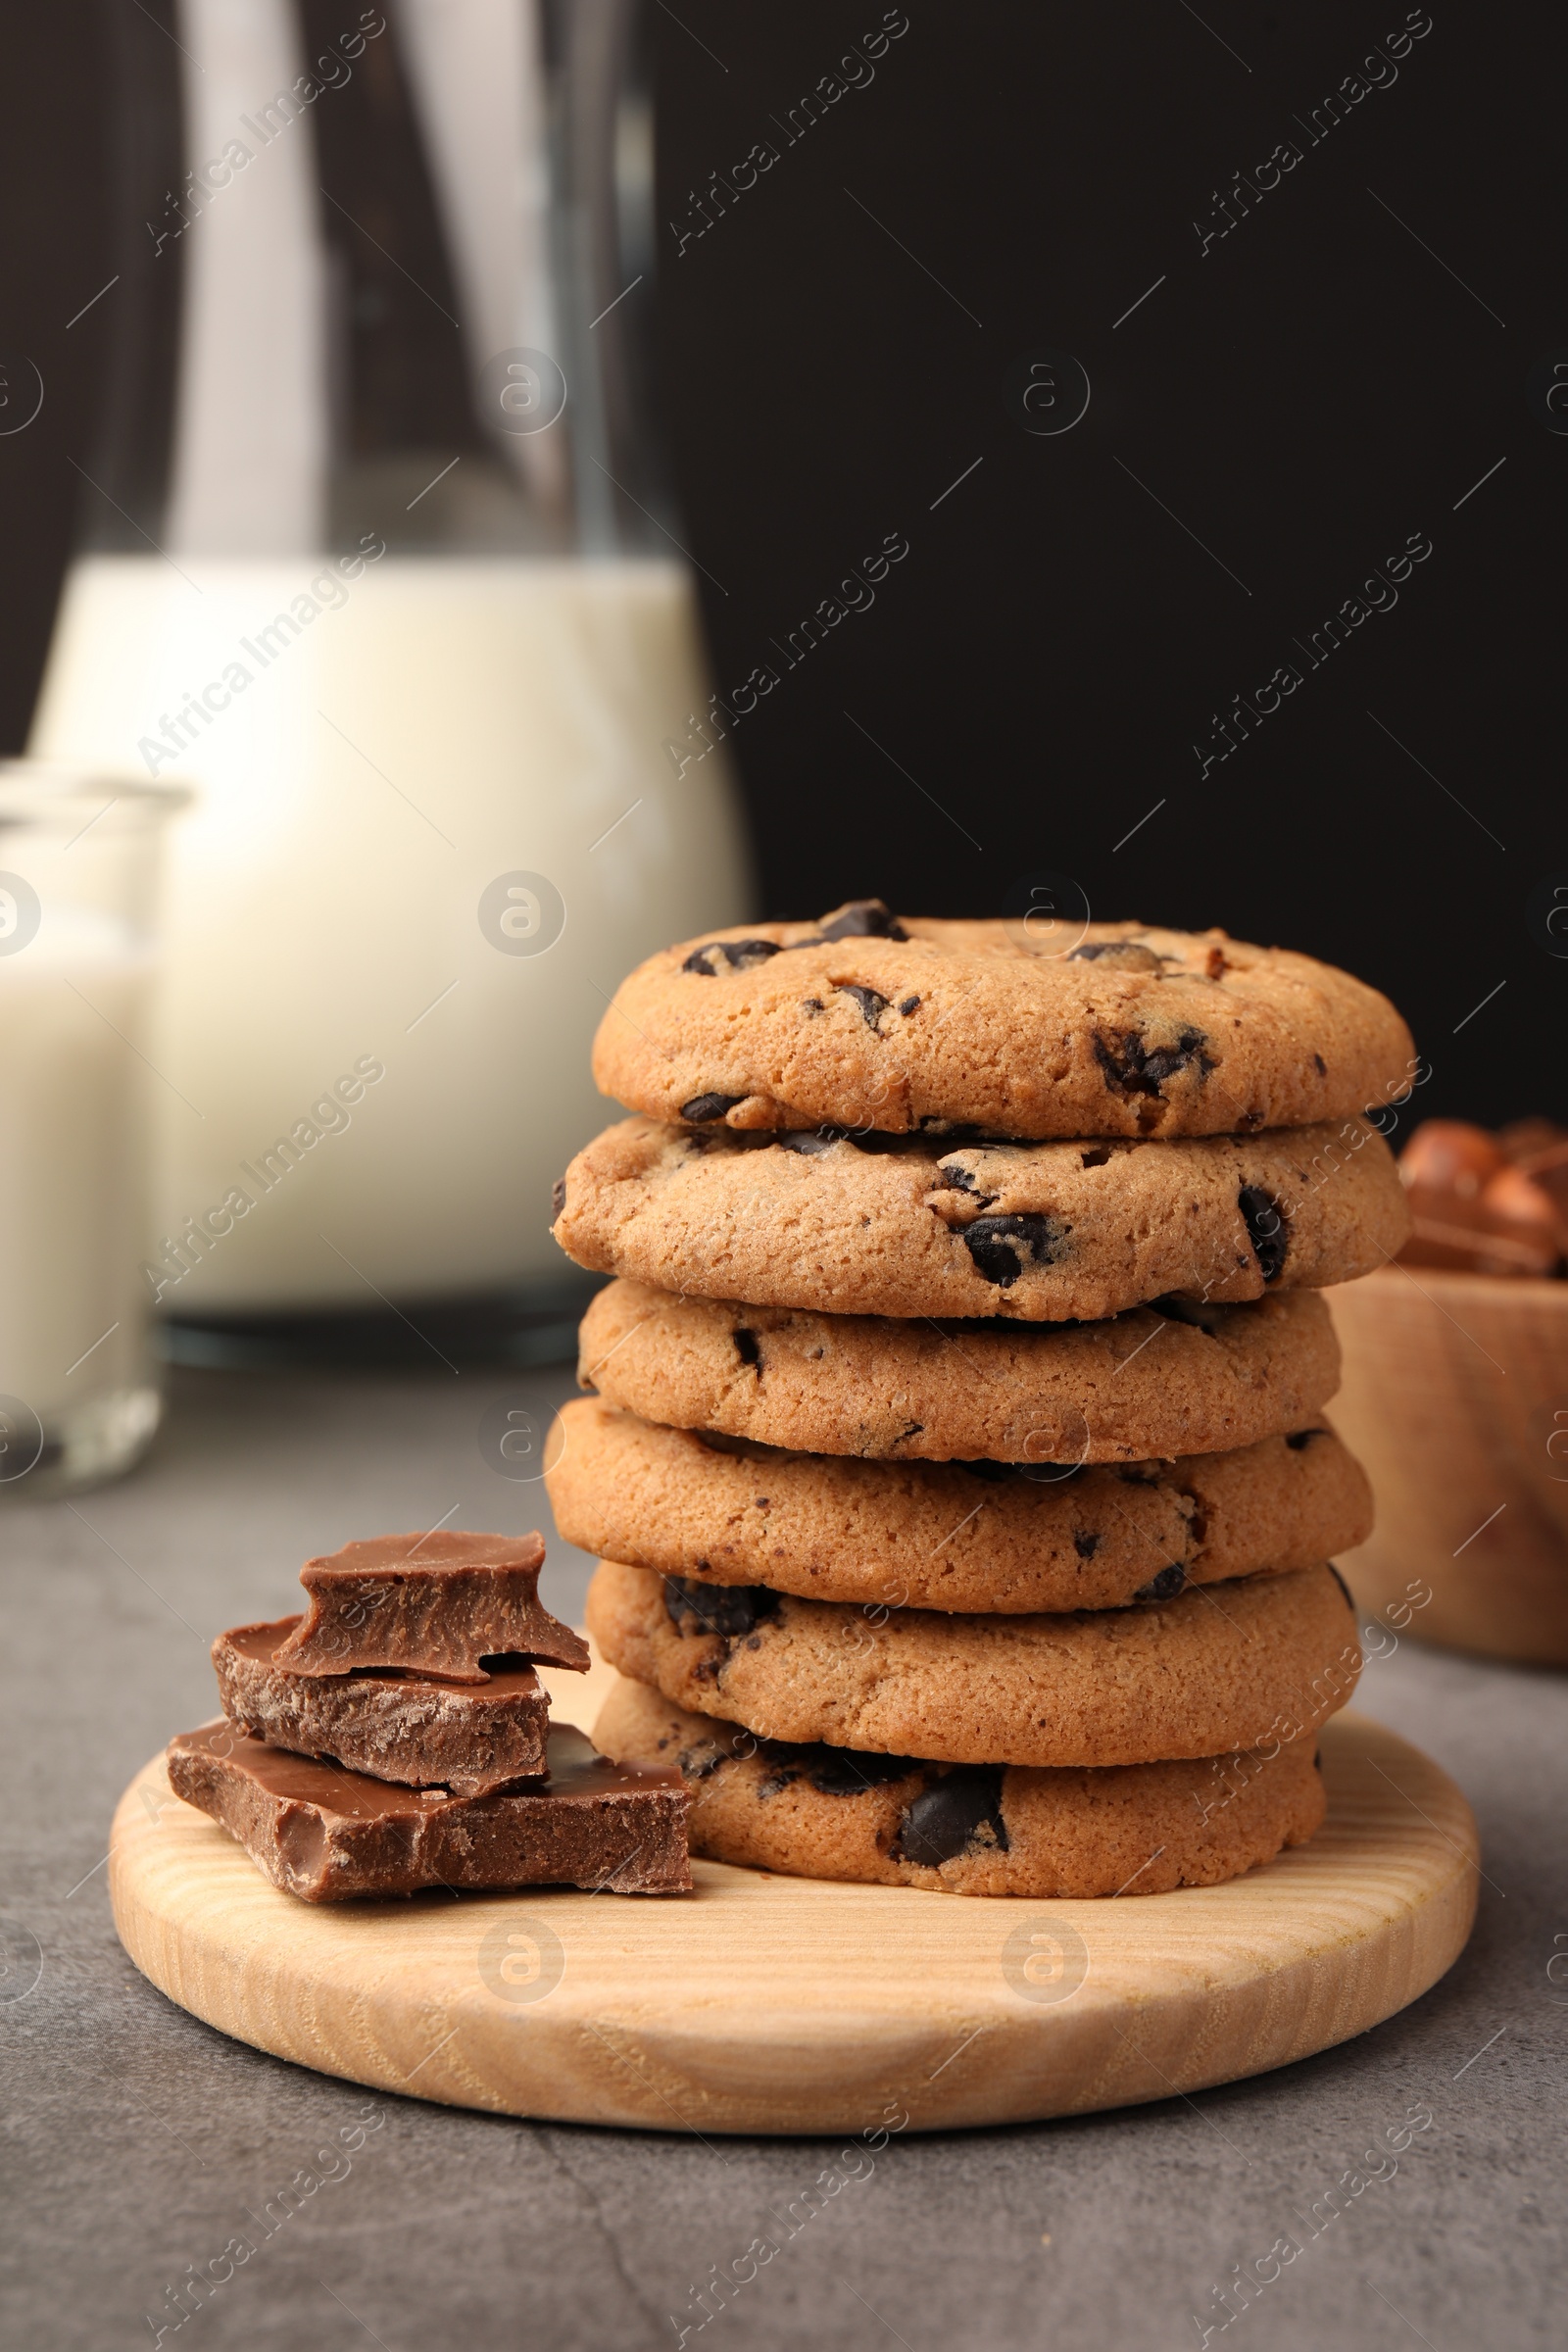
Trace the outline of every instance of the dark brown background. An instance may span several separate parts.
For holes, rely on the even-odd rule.
[[[1568,1107],[1560,1031],[1568,972],[1530,936],[1530,894],[1568,865],[1554,696],[1567,440],[1543,428],[1524,397],[1531,364],[1568,345],[1560,101],[1568,45],[1562,19],[1435,7],[1398,74],[1313,147],[1298,122],[1406,18],[1403,7],[1329,4],[1310,13],[1143,0],[1114,11],[919,7],[874,71],[791,146],[778,124],[883,11],[805,0],[786,13],[681,0],[679,20],[659,6],[662,372],[689,544],[701,564],[718,686],[737,685],[887,532],[910,541],[871,611],[841,622],[735,733],[771,910],[810,913],[858,892],[929,912],[990,910],[1023,874],[1049,870],[1079,883],[1098,913],[1225,926],[1342,959],[1391,991],[1435,1067],[1422,1106],[1494,1118]],[[4,7],[8,91],[0,352],[28,354],[47,383],[38,421],[0,443],[0,738],[23,742],[74,514],[74,472],[104,399],[112,297],[65,327],[113,268],[107,162],[116,101],[99,5],[71,0],[40,10]],[[1191,747],[1414,531],[1435,543],[1390,613],[1374,616],[1205,782]],[[1008,366],[1042,347],[1074,353],[1093,384],[1083,422],[1057,438],[1026,434],[1002,399]],[[1287,137],[1303,162],[1202,257],[1193,219]],[[689,193],[770,137],[781,155],[757,187],[677,255]]]

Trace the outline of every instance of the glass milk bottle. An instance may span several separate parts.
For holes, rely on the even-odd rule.
[[[147,1348],[154,1295],[143,1270],[149,1244],[148,1090],[163,1083],[148,1061],[155,956],[153,929],[159,828],[179,796],[165,788],[9,761],[0,764],[0,1504],[69,1491],[117,1474],[140,1455],[158,1424],[161,1390]]]
[[[88,541],[69,575],[34,727],[33,751],[188,781],[195,803],[172,846],[157,1112],[166,1312],[205,1318],[476,1296],[560,1283],[561,1259],[547,1234],[552,1180],[607,1114],[588,1074],[590,1037],[622,971],[657,946],[748,913],[747,863],[725,754],[694,722],[709,707],[694,597],[645,431],[653,128],[634,0],[410,0],[361,12],[348,0],[180,0],[170,40],[148,11],[117,10],[121,210],[126,220],[102,437],[82,485]],[[180,1231],[237,1190],[251,1205],[217,1248],[180,1252]]]

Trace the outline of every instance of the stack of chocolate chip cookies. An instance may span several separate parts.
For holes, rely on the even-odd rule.
[[[596,1077],[635,1112],[580,1152],[557,1192],[555,1235],[579,1264],[613,1275],[582,1324],[581,1399],[565,1408],[548,1485],[561,1533],[604,1556],[589,1594],[589,1628],[624,1679],[598,1719],[599,1744],[626,1763],[677,1763],[691,1790],[694,1850],[784,1872],[983,1894],[1094,1896],[1217,1884],[1312,1836],[1325,1812],[1315,1731],[1348,1697],[1360,1665],[1352,1608],[1329,1558],[1370,1532],[1368,1484],[1324,1419],[1339,1361],[1322,1287],[1366,1273],[1399,1250],[1409,1226],[1394,1159],[1362,1109],[1399,1097],[1415,1064],[1404,1024],[1377,991],[1306,956],[1133,924],[1096,924],[1045,955],[1024,923],[902,920],[864,901],[812,924],[771,924],[675,947],[629,976],[599,1032]]]

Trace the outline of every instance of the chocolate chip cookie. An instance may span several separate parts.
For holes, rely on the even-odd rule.
[[[593,1398],[566,1405],[547,1485],[559,1533],[579,1548],[651,1570],[727,1585],[760,1585],[812,1599],[869,1606],[1011,1613],[1097,1609],[1172,1596],[1186,1586],[1304,1568],[1364,1542],[1372,1529],[1371,1492],[1363,1470],[1331,1430],[1321,1422],[1228,1452],[1032,1476],[1027,1468],[991,1462],[920,1463],[795,1453],[718,1435],[657,1426]]]
[[[596,1295],[580,1328],[579,1383],[648,1420],[752,1439],[799,1451],[942,1460],[985,1458],[1042,1464],[1143,1460],[1234,1448],[1311,1423],[1339,1385],[1339,1353],[1327,1306],[1319,1294],[1303,1290],[1231,1307],[1171,1299],[1098,1322],[1054,1327],[835,1315],[678,1296],[622,1279]]]
[[[1346,1118],[1407,1088],[1416,1064],[1408,1029],[1385,997],[1349,975],[1297,953],[1126,922],[1040,930],[1030,919],[959,922],[895,917],[876,900],[844,906],[817,924],[765,923],[684,942],[648,959],[622,983],[597,1033],[593,1070],[601,1091],[656,1120],[794,1131],[827,1123],[896,1132],[972,1129],[1010,1138],[1229,1134]]]
[[[553,1233],[578,1264],[689,1293],[837,1313],[1016,1318],[1025,1322],[1099,1318],[1172,1293],[1230,1302],[1281,1290],[1342,1283],[1387,1263],[1406,1241],[1411,1225],[1398,1170],[1380,1133],[1357,1119],[1245,1138],[944,1146],[934,1139],[844,1134],[834,1128],[780,1135],[679,1129],[633,1117],[605,1131],[569,1164]]]
[[[1091,1769],[942,1764],[825,1746],[760,1740],[739,1727],[689,1714],[637,1683],[622,1681],[603,1705],[594,1735],[601,1749],[621,1763],[677,1765],[691,1794],[691,1850],[729,1863],[822,1879],[906,1886],[958,1894],[1091,1898],[1218,1885],[1311,1838],[1325,1817],[1325,1795],[1311,1736],[1227,1756]]]
[[[1166,1601],[1068,1615],[951,1615],[921,1610],[872,1611],[780,1594],[766,1588],[723,1586],[602,1561],[589,1588],[587,1623],[607,1660],[686,1709],[739,1723],[759,1737],[959,1763],[1095,1767],[1216,1755],[1312,1730],[1348,1699],[1361,1665],[1355,1621],[1343,1581],[1328,1566],[1195,1589]]]

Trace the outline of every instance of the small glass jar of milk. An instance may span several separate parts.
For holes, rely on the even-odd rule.
[[[162,821],[185,797],[170,788],[22,761],[0,762],[0,1503],[69,1492],[123,1472],[145,1450],[160,1418],[160,1382],[148,1346],[158,1281],[149,1199],[150,1090],[173,1091],[148,1059],[156,952],[154,923]],[[180,1114],[200,1125],[200,1107],[174,1096]]]

